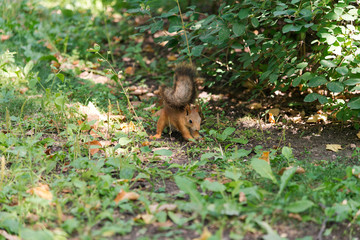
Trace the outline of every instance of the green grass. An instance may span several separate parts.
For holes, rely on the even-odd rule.
[[[260,159],[264,150],[260,144],[250,149],[245,146],[251,140],[262,141],[265,137],[260,129],[239,129],[238,122],[229,122],[224,113],[220,118],[221,125],[211,119],[218,118],[205,107],[204,113],[207,119],[202,126],[203,142],[194,144],[182,142],[175,134],[175,141],[148,142],[147,133],[155,132],[155,122],[149,111],[142,109],[151,105],[153,100],[144,100],[136,112],[142,121],[138,122],[134,112],[130,109],[125,95],[115,81],[108,85],[95,84],[77,77],[80,72],[91,67],[104,76],[115,76],[104,60],[108,59],[117,72],[125,70],[118,55],[106,55],[108,40],[119,34],[119,27],[108,19],[104,29],[103,19],[108,17],[99,8],[96,14],[75,8],[69,11],[48,1],[53,8],[42,7],[35,1],[16,1],[17,7],[6,20],[3,8],[0,16],[7,21],[0,21],[0,28],[11,35],[11,41],[5,41],[0,53],[0,230],[23,239],[101,239],[135,235],[139,239],[154,239],[159,238],[180,239],[200,237],[206,227],[213,235],[213,239],[220,239],[226,235],[238,240],[247,234],[258,233],[270,236],[278,236],[271,228],[289,219],[289,213],[300,215],[303,223],[309,222],[321,226],[323,220],[358,224],[357,210],[360,205],[358,179],[353,175],[360,173],[358,168],[340,164],[315,164],[307,159],[295,159],[291,148],[281,145],[279,149],[270,149],[270,165]],[[127,76],[116,80],[129,84],[131,80],[139,82],[149,74],[160,74],[155,65],[145,68],[139,60],[142,48],[130,50],[122,46],[124,52],[139,68],[136,76]],[[51,62],[57,54],[72,60],[63,61],[69,63],[79,59],[81,67],[61,69],[60,73],[52,73]],[[103,118],[99,121],[83,121],[92,114],[80,109],[91,102]],[[123,46],[134,46],[128,26],[120,31]],[[286,171],[281,177],[278,173],[282,167],[301,166],[306,170],[305,174],[295,174],[292,169]],[[121,191],[138,193],[138,198],[114,201]],[[99,51],[106,57],[102,58],[94,52],[87,51],[96,41],[104,50]],[[119,25],[124,26],[132,17],[125,15]],[[93,141],[105,141],[101,147],[96,143],[85,144]],[[54,44],[51,48],[44,47],[45,41]],[[154,79],[172,78],[158,75]],[[5,53],[7,49],[18,53],[14,54]],[[25,87],[29,88],[25,93],[19,90]],[[59,9],[63,13],[51,14]],[[51,193],[51,201],[45,198]],[[6,238],[1,231],[0,239]],[[167,64],[159,59],[158,64]],[[98,135],[90,134],[94,129]],[[354,157],[360,156],[356,150]],[[91,151],[99,148],[97,153]],[[35,65],[30,67],[31,60]]]

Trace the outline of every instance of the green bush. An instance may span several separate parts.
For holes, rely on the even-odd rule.
[[[335,4],[331,1],[310,0],[274,1],[247,0],[240,3],[229,1],[218,8],[217,13],[199,13],[194,6],[183,7],[181,17],[176,1],[173,8],[164,12],[152,9],[145,1],[141,1],[140,8],[132,9],[128,12],[151,16],[148,23],[138,28],[140,32],[148,31],[152,34],[162,30],[167,30],[170,34],[161,35],[154,40],[158,42],[167,42],[166,47],[181,54],[179,61],[189,58],[193,59],[211,78],[205,83],[210,86],[221,83],[237,87],[241,85],[244,80],[251,80],[258,90],[270,86],[274,90],[286,91],[290,88],[302,86],[298,90],[304,92],[304,102],[312,102],[318,100],[321,104],[334,110],[338,119],[346,121],[359,113],[360,105],[360,98],[353,94],[359,87],[360,80],[359,55],[358,45],[360,37],[359,30],[358,3],[354,1],[340,1]],[[344,95],[345,101],[335,97],[336,95]],[[183,26],[186,31],[184,35]]]

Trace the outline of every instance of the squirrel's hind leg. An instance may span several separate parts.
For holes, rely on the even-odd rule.
[[[167,125],[166,113],[165,115],[164,110],[165,109],[161,109],[160,111],[160,115],[159,119],[157,123],[157,127],[156,134],[152,136],[150,136],[150,139],[157,139],[161,138],[161,135],[164,129]]]

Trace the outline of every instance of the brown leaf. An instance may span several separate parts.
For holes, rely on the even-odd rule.
[[[271,113],[274,117],[275,115],[275,117],[279,115],[280,111],[280,109],[278,108],[274,108],[272,109],[271,109],[267,112],[270,114]]]
[[[26,87],[19,89],[20,94],[25,94],[28,90],[28,88]]]
[[[4,230],[1,230],[0,228],[0,235],[4,237],[5,239],[10,240],[21,240],[21,238],[15,235],[12,235],[8,233]]]
[[[174,224],[169,220],[165,221],[167,222],[157,222],[153,223],[153,226],[161,228],[168,228],[172,226]]]
[[[261,103],[253,103],[247,106],[249,109],[257,110],[255,109],[261,109],[262,107]]]
[[[302,217],[298,214],[294,213],[289,213],[288,216],[290,218],[297,219],[295,220],[302,221]]]
[[[269,163],[270,165],[269,154],[271,152],[267,151],[263,151],[262,154],[262,156],[258,159],[261,159]]]
[[[301,174],[305,173],[305,169],[301,167],[298,166],[295,172],[295,174]],[[288,167],[284,168],[286,167],[281,168],[281,169],[278,173],[278,175],[283,175],[283,172],[286,170],[293,168],[293,166],[289,166],[291,167]]]
[[[96,140],[94,140],[92,141],[84,143],[89,146],[90,149],[89,150],[91,155],[93,155],[99,151],[100,150],[99,147],[101,148],[102,146],[100,142]],[[92,146],[100,146],[96,148]]]
[[[52,200],[53,196],[48,185],[46,184],[39,183],[39,186],[37,187],[32,188],[26,191],[27,193],[34,194],[41,198],[46,199],[50,201]]]
[[[117,203],[122,200],[126,199],[131,200],[137,200],[140,196],[140,195],[134,192],[125,192],[124,190],[120,190],[120,192],[119,192],[114,200]]]
[[[135,68],[131,66],[127,67],[125,70],[125,74],[132,75],[134,75],[135,71]]]
[[[176,61],[177,59],[178,58],[174,55],[168,55],[167,58],[169,61]]]
[[[356,135],[359,139],[360,137],[360,133],[359,131]]]
[[[141,215],[137,215],[134,219],[135,221],[141,219],[143,220],[145,224],[149,224],[152,223],[155,218],[154,219],[154,215],[150,214],[139,214]]]

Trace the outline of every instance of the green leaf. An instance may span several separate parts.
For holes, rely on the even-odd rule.
[[[259,22],[257,18],[253,17],[255,18],[251,18],[251,23],[255,29],[256,28],[259,26]]]
[[[200,45],[196,46],[192,48],[192,52],[193,56],[196,56],[197,57],[201,55],[201,53],[203,50],[205,46],[203,45]]]
[[[312,207],[315,204],[312,201],[308,200],[301,200],[294,202],[288,205],[285,209],[288,211],[295,213],[299,213],[304,211]]]
[[[216,182],[211,182],[207,180],[205,180],[201,185],[208,190],[214,192],[224,192],[226,188],[225,187],[222,183]]]
[[[326,78],[325,78],[321,76],[317,76],[319,77],[315,77],[310,80],[308,84],[309,87],[317,87],[327,83],[327,82]]]
[[[311,93],[309,94],[304,98],[304,102],[312,102],[318,99],[318,95],[320,94],[315,93]]]
[[[240,19],[244,19],[248,17],[250,11],[249,7],[248,9],[241,9],[238,14],[238,16]]]
[[[27,76],[30,71],[31,71],[34,66],[34,61],[32,60],[30,61],[25,65],[24,70],[24,75]]]
[[[230,35],[230,31],[226,28],[222,28],[219,32],[219,40],[222,41],[226,41],[228,40]]]
[[[174,176],[175,182],[179,188],[181,190],[190,196],[190,198],[199,208],[199,210],[200,212],[203,207],[202,199],[200,194],[197,190],[195,185],[192,181],[185,177],[179,176]]]
[[[245,32],[245,26],[244,24],[234,23],[232,29],[234,33],[237,37],[243,35]]]
[[[337,82],[333,81],[335,82],[330,82],[327,84],[327,88],[332,92],[336,93],[341,92],[344,90],[344,86],[343,83],[336,81]]]
[[[118,144],[122,146],[124,146],[130,143],[132,141],[127,137],[122,137],[118,140]]]
[[[293,31],[293,32],[297,32],[301,30],[302,26],[292,25],[293,24],[288,24],[286,25],[282,28],[282,32],[285,33]]]
[[[164,22],[163,21],[159,21],[157,22],[156,22],[152,24],[151,25],[151,33],[153,34],[157,32],[158,31],[163,29]],[[169,27],[169,32],[171,32],[178,31],[173,29],[171,31]],[[176,28],[179,29],[179,28],[180,27]]]
[[[349,71],[347,67],[343,66],[344,67],[340,67],[336,68],[336,71],[342,75],[346,75],[348,72]]]
[[[278,194],[278,196],[282,194],[283,191],[292,177],[293,177],[297,169],[297,167],[293,167],[284,171],[282,176],[280,180],[280,188]]]
[[[269,163],[263,160],[257,158],[253,158],[251,161],[251,165],[254,170],[260,175],[265,178],[269,179],[273,181],[273,183],[278,184],[278,183],[273,173]]]
[[[350,109],[360,109],[360,97],[355,97],[357,98],[354,98],[347,104]]]
[[[326,38],[326,42],[330,45],[332,45],[336,40],[337,42],[337,38],[336,37],[332,35],[328,35]]]
[[[343,83],[348,86],[352,86],[356,85],[360,83],[360,78],[350,78]]]
[[[62,81],[63,83],[64,81],[64,75],[61,73],[59,73],[55,75]]]
[[[357,19],[358,18],[349,14],[344,14],[340,16],[342,17],[341,18],[346,21],[353,21]]]
[[[99,52],[100,50],[100,45],[99,45],[95,43],[94,46],[94,50],[95,52]]]
[[[301,69],[305,68],[308,64],[307,62],[303,62],[298,64],[297,64],[296,68]]]
[[[171,150],[165,149],[160,149],[155,151],[154,150],[154,155],[168,156],[168,157],[172,156],[173,152]]]
[[[63,96],[58,96],[57,98],[56,96],[54,103],[55,101],[55,106],[60,110],[62,109],[65,103],[65,97]]]
[[[20,234],[21,239],[26,240],[35,240],[33,239],[42,240],[50,240],[54,239],[54,237],[53,235],[50,231],[46,230],[34,230],[27,228],[23,228],[25,229],[21,229]]]
[[[293,156],[292,149],[292,148],[284,146],[282,149],[282,155],[288,160]]]
[[[321,60],[320,63],[322,66],[332,68],[332,67],[336,67],[336,64],[331,61],[327,60]]]

